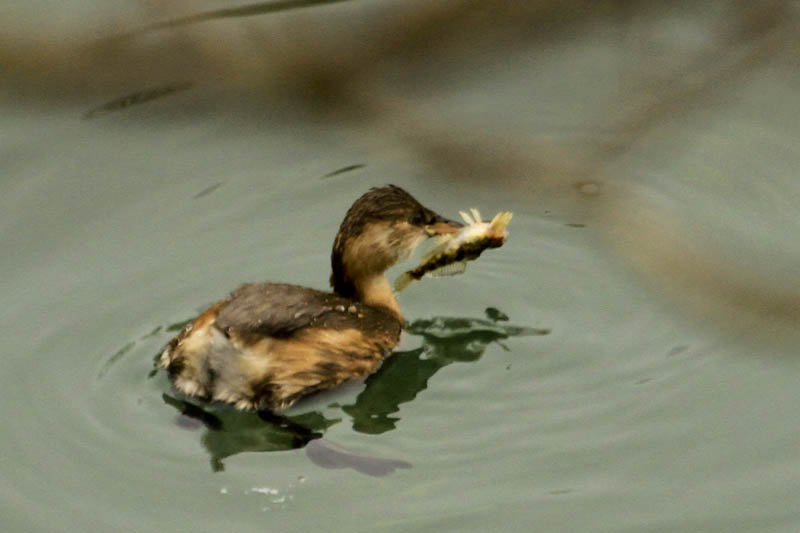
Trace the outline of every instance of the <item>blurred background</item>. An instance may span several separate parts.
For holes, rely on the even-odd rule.
[[[800,246],[796,237],[800,199],[800,1],[640,1],[274,0],[269,2],[33,0],[0,6],[0,102],[4,124],[0,152],[0,268],[7,305],[0,313],[8,341],[5,348],[2,509],[13,531],[77,530],[99,525],[127,530],[276,529],[299,532],[315,526],[344,531],[543,530],[640,531],[796,531],[800,524],[799,388]],[[163,375],[150,373],[153,357],[181,323],[243,281],[275,280],[326,288],[332,239],[349,204],[369,187],[394,182],[445,216],[474,205],[486,214],[514,210],[508,245],[484,255],[459,278],[423,281],[399,298],[411,326],[394,364],[366,382],[292,409],[315,434],[313,449],[255,416],[220,412],[191,425]]]

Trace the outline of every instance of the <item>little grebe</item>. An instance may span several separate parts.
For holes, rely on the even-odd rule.
[[[375,370],[398,343],[404,319],[384,272],[393,265],[408,258],[419,243],[427,237],[459,231],[462,224],[447,219],[426,208],[400,187],[391,185],[372,189],[355,201],[345,216],[333,245],[332,256],[331,293],[293,285],[274,283],[244,284],[194,319],[166,347],[159,359],[159,366],[166,368],[175,388],[186,395],[232,404],[241,409],[280,411],[306,395],[334,387],[350,379],[366,376]]]

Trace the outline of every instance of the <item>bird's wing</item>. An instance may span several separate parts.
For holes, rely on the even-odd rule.
[[[220,310],[216,320],[216,326],[224,332],[231,331],[254,333],[279,337],[289,335],[296,331],[314,324],[327,314],[344,311],[348,307],[349,301],[333,294],[293,285],[273,283],[243,284],[232,292],[228,300]]]

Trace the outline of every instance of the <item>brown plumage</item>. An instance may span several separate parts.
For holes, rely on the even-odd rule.
[[[396,262],[406,259],[423,239],[429,236],[456,231],[461,224],[445,219],[423,206],[400,187],[390,186],[372,189],[356,201],[346,214],[334,242],[331,260],[333,294],[294,285],[274,283],[244,284],[189,323],[166,347],[159,360],[159,366],[166,368],[176,389],[190,396],[229,403],[243,409],[250,408],[280,411],[306,395],[336,386],[348,380],[365,376],[374,371],[397,344],[404,320],[384,272]]]

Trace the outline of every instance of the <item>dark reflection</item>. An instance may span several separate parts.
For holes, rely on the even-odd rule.
[[[193,196],[194,200],[200,198],[210,194],[215,191],[222,186],[222,183],[216,183],[202,190]]]
[[[214,20],[230,18],[236,18],[259,15],[315,6],[320,5],[337,3],[349,0],[274,0],[267,2],[261,2],[229,8],[207,11],[151,25],[139,30],[139,32],[143,32],[204,22]]]
[[[196,421],[201,425],[213,430],[218,430],[222,428],[222,422],[220,418],[196,405],[189,402],[183,401],[163,393],[162,398],[164,402],[180,411],[181,416],[176,419],[177,424],[187,429],[195,429],[199,427],[197,424],[193,424],[192,421]]]
[[[192,83],[179,83],[142,90],[110,101],[88,111],[83,114],[83,118],[88,120],[114,112],[123,110],[129,107],[142,104],[160,98],[185,90],[191,87]]]
[[[377,372],[367,378],[366,387],[358,396],[354,404],[342,406],[343,410],[352,417],[354,430],[364,433],[379,434],[394,429],[399,418],[390,415],[397,412],[400,404],[413,400],[419,393],[427,388],[428,380],[440,369],[454,362],[473,362],[481,358],[488,344],[495,343],[508,350],[500,341],[513,336],[546,335],[550,330],[497,324],[501,320],[507,320],[508,316],[494,308],[488,308],[485,313],[494,320],[448,317],[440,317],[415,321],[407,326],[407,332],[423,337],[423,345],[417,349],[396,353],[386,361]]]
[[[165,331],[170,332],[177,332],[182,330],[188,323],[192,321],[192,319],[188,319],[186,320],[170,324],[166,326]]]
[[[396,353],[385,361],[377,372],[366,379],[364,388],[353,404],[341,406],[334,404],[328,407],[339,407],[352,418],[352,429],[365,434],[378,434],[394,429],[399,417],[391,415],[398,412],[401,404],[411,401],[428,386],[429,379],[440,369],[454,362],[473,362],[479,360],[489,344],[496,343],[507,350],[501,341],[510,337],[548,334],[550,330],[508,325],[508,316],[497,308],[486,308],[487,319],[440,317],[415,321],[407,325],[408,333],[422,337],[422,345],[416,349]],[[386,475],[400,468],[411,468],[411,464],[402,460],[375,457],[348,450],[322,437],[328,428],[339,422],[341,418],[329,419],[316,410],[296,415],[282,415],[266,412],[241,412],[226,406],[206,405],[164,394],[164,402],[181,412],[175,423],[187,429],[204,429],[202,443],[210,455],[211,466],[214,471],[224,470],[223,459],[244,452],[282,451],[303,448],[311,461],[324,468],[349,468],[364,474],[374,476]]]
[[[363,164],[352,164],[354,165],[349,165],[335,170],[328,173],[322,176],[323,179],[332,177],[349,172],[363,168],[367,165]]]
[[[312,440],[320,438],[327,428],[339,422],[341,419],[328,419],[318,412],[309,412],[294,416],[285,416],[262,412],[256,413],[239,411],[229,408],[219,408],[212,411],[197,404],[164,394],[163,398],[166,403],[180,411],[180,416],[176,423],[184,427],[188,426],[185,418],[198,422],[207,429],[202,438],[202,443],[210,455],[212,471],[224,471],[223,459],[244,452],[259,452],[280,451],[303,448]]]
[[[397,469],[407,469],[412,467],[411,463],[400,460],[367,456],[354,453],[325,439],[311,441],[306,448],[306,455],[317,465],[327,469],[350,468],[364,474],[372,476],[384,476],[393,472]]]
[[[486,307],[485,311],[487,318],[493,321],[508,321],[509,317],[504,313],[498,309],[494,307]]]
[[[127,344],[121,348],[106,361],[98,373],[97,379],[101,379],[105,376],[112,366],[125,356],[132,349],[133,349],[136,343],[132,341]]]

